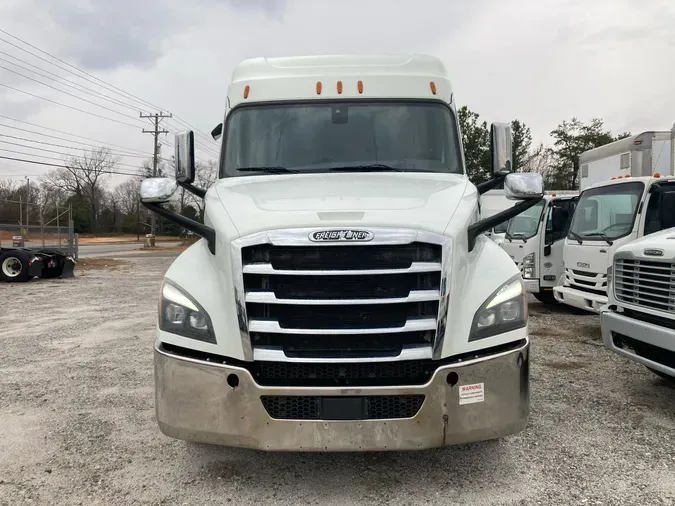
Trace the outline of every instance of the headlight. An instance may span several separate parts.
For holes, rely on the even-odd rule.
[[[613,267],[611,264],[607,269],[607,290],[608,296],[612,296],[614,292],[613,281]]]
[[[519,275],[508,282],[493,293],[475,314],[470,335],[469,342],[489,337],[527,326],[527,293]]]
[[[216,340],[210,318],[204,309],[190,296],[171,282],[165,280],[162,287],[160,302],[159,326],[161,330],[194,339],[215,344]]]
[[[536,278],[535,257],[535,253],[533,252],[524,257],[523,262],[523,269],[522,274],[524,278]]]

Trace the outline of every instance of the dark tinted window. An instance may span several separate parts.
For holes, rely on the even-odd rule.
[[[450,108],[442,104],[418,102],[412,103],[401,102],[373,103],[320,102],[312,104],[259,105],[242,107],[232,112],[227,122],[224,165],[221,176],[237,176],[251,173],[238,172],[237,168],[278,166],[301,171],[321,171],[344,166],[383,164],[404,170],[452,173],[462,173],[457,130]]]

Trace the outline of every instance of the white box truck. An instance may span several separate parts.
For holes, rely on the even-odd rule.
[[[612,351],[647,367],[660,376],[675,382],[675,222],[675,191],[662,194],[663,204],[671,213],[669,219],[674,227],[647,236],[622,246],[613,254],[613,263],[608,275],[608,304],[601,309],[601,325],[604,343]]]
[[[484,219],[490,217],[515,205],[514,201],[507,198],[503,189],[494,189],[488,191],[481,196],[481,215]],[[502,244],[505,238],[506,228],[509,222],[501,222],[484,234],[498,244]]]
[[[140,188],[143,205],[203,237],[179,256],[168,269],[161,288],[154,354],[156,414],[161,432],[176,439],[265,450],[346,451],[421,449],[495,438],[519,432],[526,426],[529,410],[529,347],[526,294],[520,272],[505,252],[483,233],[539,202],[543,195],[541,175],[511,173],[511,137],[509,124],[491,125],[492,180],[475,187],[466,175],[454,94],[444,64],[433,56],[332,56],[247,59],[236,67],[228,91],[224,122],[212,132],[222,137],[218,181],[207,191],[194,187],[194,133],[187,131],[176,136],[176,179],[146,179]],[[162,205],[174,196],[177,184],[205,199],[204,224],[191,221]],[[479,195],[503,183],[508,197],[520,203],[487,219],[480,216]]]
[[[563,246],[574,211],[578,195],[577,191],[547,191],[542,201],[508,221],[504,239],[501,245],[520,269],[527,291],[541,302],[548,304],[557,304],[553,294],[553,288],[564,270],[563,261]]]
[[[597,313],[607,302],[607,272],[615,252],[622,246],[648,234],[667,228],[668,218],[662,214],[671,210],[660,208],[660,195],[671,190],[675,179],[672,153],[675,146],[673,138],[674,129],[666,143],[663,132],[649,132],[618,141],[584,153],[580,158],[582,189],[564,245],[563,259],[564,273],[554,288],[554,297],[559,301],[577,308]],[[630,160],[630,172],[624,169],[626,160]],[[584,181],[596,181],[587,187]],[[661,172],[657,168],[666,169]]]

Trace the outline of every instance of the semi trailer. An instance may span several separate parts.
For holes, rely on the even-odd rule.
[[[194,133],[181,131],[175,138],[176,178],[152,178],[142,181],[139,198],[145,207],[202,237],[179,256],[167,270],[160,289],[158,321],[154,341],[155,409],[159,430],[169,437],[189,441],[267,450],[320,451],[414,450],[498,438],[524,430],[529,416],[529,349],[527,296],[519,268],[484,233],[540,202],[544,193],[540,174],[511,173],[511,135],[509,123],[493,123],[490,131],[492,180],[474,186],[466,174],[455,96],[445,66],[438,58],[421,55],[334,55],[243,60],[235,69],[228,90],[224,121],[211,132],[221,143],[218,179],[207,191],[195,186]],[[179,186],[205,200],[203,224],[177,214],[162,204],[173,199]],[[479,196],[502,184],[514,206],[486,218],[480,214]]]
[[[35,278],[66,278],[73,277],[75,261],[72,257],[54,249],[40,249],[12,247],[0,247],[0,281],[9,282],[25,282]]]

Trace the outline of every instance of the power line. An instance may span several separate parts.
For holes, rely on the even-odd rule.
[[[71,153],[44,148],[36,147],[20,143],[2,140],[3,137],[12,137],[0,134],[0,143],[7,144],[40,151],[70,156],[76,156]],[[111,155],[118,156],[124,156],[118,154],[114,152],[110,152]],[[60,146],[69,149],[79,149],[75,148],[66,146]],[[29,139],[25,139],[29,142],[40,142],[38,141],[33,141]],[[135,157],[147,159],[149,157],[143,157],[137,156]]]
[[[125,150],[131,152],[143,153],[143,151],[125,147],[104,141],[100,141],[92,138],[82,136],[32,123],[11,117],[5,116],[0,114],[0,118],[18,122],[24,124],[43,129],[82,139],[88,140],[100,144],[96,146],[92,145],[89,146],[99,147],[102,145],[107,145]],[[18,127],[1,124],[0,125],[4,127],[32,133],[46,137],[53,138],[60,140],[70,141],[70,139],[65,139],[63,138],[29,130]]]
[[[83,149],[83,146],[100,147],[106,147],[104,146],[90,145],[84,144],[77,146],[68,146],[60,144],[46,142],[27,138],[4,134],[0,133],[0,138],[0,142],[4,142],[1,140],[4,136],[4,138],[9,138],[17,140],[22,140],[28,142],[51,146],[56,147],[60,147],[73,150],[79,150]],[[124,157],[139,158],[147,159],[150,158],[150,155],[137,155],[126,153],[110,150],[111,154],[113,154]]]
[[[73,170],[86,170],[79,167],[74,167],[63,164],[56,164],[36,161],[4,156],[0,155],[0,159],[3,159],[39,165],[46,166],[61,168],[65,168]],[[138,173],[129,173],[117,171],[100,171],[100,172],[109,174],[122,175],[132,176],[136,177],[140,177],[142,175]],[[39,175],[41,176],[45,174]]]
[[[2,83],[0,85],[11,90],[44,100],[51,103],[64,107],[80,112],[103,119],[117,123],[135,128],[138,128],[138,126],[118,120],[99,115],[88,111],[71,106],[37,95],[18,89]]]
[[[110,108],[70,93],[66,91],[62,90],[38,80],[12,70],[0,65],[0,69],[3,69],[42,85],[82,101],[112,112],[128,118],[136,120],[136,118],[130,116]]]
[[[79,78],[90,82],[119,95],[123,96],[128,100],[130,99],[147,107],[157,110],[167,110],[153,104],[102,80],[95,76],[49,53],[6,31],[0,29],[0,33],[7,35],[36,50],[46,55],[91,78],[89,79],[50,61],[2,38],[0,40],[16,48],[74,75]],[[215,142],[212,137],[197,129],[178,116],[174,117],[180,121],[190,129],[200,133],[209,140]],[[91,80],[94,79],[99,83]]]
[[[38,158],[53,160],[63,160],[60,158],[47,156],[30,153],[23,151],[0,148],[0,151],[8,152]],[[137,169],[141,169],[143,168],[127,164],[119,163],[115,165]],[[29,148],[30,149],[36,149],[34,148]]]
[[[125,107],[136,112],[137,108],[133,106],[107,96],[99,92],[93,90],[59,75],[41,68],[17,57],[3,51],[0,51],[0,53],[41,71],[39,72],[10,61],[4,58],[0,58],[1,61],[46,78],[55,80],[61,84],[68,83],[68,86],[78,91],[87,93],[120,106]],[[48,77],[50,76],[54,76],[54,78]]]

